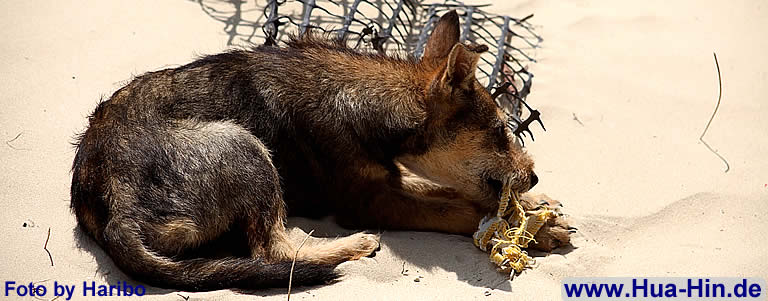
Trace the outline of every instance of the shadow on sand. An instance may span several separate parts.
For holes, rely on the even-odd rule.
[[[400,273],[403,268],[413,272],[440,269],[456,274],[457,279],[473,286],[507,291],[511,291],[511,284],[507,274],[498,272],[488,258],[487,254],[475,247],[470,237],[430,232],[398,231],[378,231],[369,229],[368,232],[381,234],[382,250],[377,253],[387,253],[390,258],[376,265],[389,265],[385,267],[378,266],[374,268],[391,270],[391,277],[382,281],[393,280],[402,277]],[[73,230],[78,247],[93,256],[98,266],[97,273],[103,277],[104,282],[114,285],[121,281],[134,285],[144,285],[147,295],[157,295],[176,294],[176,290],[159,288],[134,280],[122,272],[100,246],[78,227]],[[314,229],[313,237],[319,237],[315,242],[327,238],[345,236],[359,231],[341,228],[329,218],[320,220],[297,217],[290,217],[288,223],[288,227],[295,242]],[[195,256],[214,258],[233,256],[248,257],[248,249],[243,235],[234,232],[230,232],[218,239],[203,246],[195,252]],[[238,291],[239,293],[266,296],[286,294],[285,287],[255,291]],[[557,249],[552,253],[565,255],[574,250],[573,245]],[[298,293],[313,289],[313,287],[294,287],[291,291]],[[356,273],[352,271],[348,276],[357,277],[361,276],[369,277],[368,273]],[[531,251],[530,255],[537,257],[548,256],[543,252]]]

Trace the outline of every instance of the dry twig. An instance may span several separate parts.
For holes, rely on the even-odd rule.
[[[573,117],[573,120],[580,124],[581,126],[585,126],[584,125],[580,119],[574,114],[576,113],[572,113]]]
[[[713,52],[715,62],[717,70],[718,77],[719,93],[717,103],[715,108],[708,122],[699,139],[710,151],[723,161],[727,168],[723,171],[726,173],[728,172],[730,168],[729,164],[726,159],[717,152],[717,151],[710,147],[708,143],[703,140],[703,138],[712,122],[719,108],[721,102],[722,92],[722,83],[720,69],[716,54]]]
[[[51,229],[49,226],[47,237],[44,245],[44,249],[47,253],[49,257],[51,264],[51,266],[54,266],[54,264],[51,253],[50,252],[47,248],[47,245],[50,238]]]
[[[30,150],[26,148],[19,148],[15,147],[10,143],[18,139],[23,133],[24,132],[20,132],[12,139],[5,142],[6,145],[15,150]]]
[[[291,290],[292,286],[292,280],[296,261],[300,250],[314,231],[314,229],[307,234],[307,235],[297,249],[295,255],[294,255],[289,277],[289,282],[288,287],[287,300],[290,301]]]

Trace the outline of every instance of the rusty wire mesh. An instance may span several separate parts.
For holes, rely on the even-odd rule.
[[[509,126],[523,143],[522,137],[528,135],[534,138],[528,126],[537,120],[543,128],[539,113],[524,102],[531,89],[533,74],[527,70],[528,65],[536,62],[533,54],[542,41],[532,24],[528,22],[533,15],[517,18],[491,13],[489,5],[470,5],[454,0],[431,2],[419,0],[257,0],[254,6],[242,0],[198,0],[199,5],[205,13],[224,24],[229,45],[251,46],[255,44],[277,45],[286,40],[289,34],[302,34],[310,28],[346,40],[350,47],[382,52],[398,52],[420,57],[423,53],[427,39],[439,17],[449,10],[456,10],[462,20],[461,41],[488,45],[490,50],[481,56],[478,78],[486,87],[510,118]]]

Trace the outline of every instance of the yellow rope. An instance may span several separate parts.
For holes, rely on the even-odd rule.
[[[535,242],[534,236],[548,219],[556,217],[555,211],[544,209],[534,212],[526,213],[519,200],[519,196],[508,187],[505,187],[499,204],[499,208],[496,215],[485,217],[480,223],[477,231],[473,236],[475,245],[482,250],[490,253],[490,260],[502,270],[520,274],[525,268],[531,267],[534,261],[523,249],[528,247],[529,242]]]

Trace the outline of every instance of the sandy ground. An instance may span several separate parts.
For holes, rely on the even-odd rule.
[[[498,1],[492,10],[515,16],[536,13],[534,20],[545,40],[532,69],[536,75],[530,101],[542,111],[548,132],[536,131],[537,141],[527,144],[536,161],[541,183],[534,189],[561,200],[580,232],[572,237],[575,248],[539,256],[538,266],[509,283],[465,237],[419,232],[383,232],[383,248],[376,257],[343,264],[344,280],[331,286],[295,288],[292,299],[334,299],[559,300],[561,278],[571,276],[749,276],[768,277],[768,223],[763,215],[768,209],[768,55],[768,6],[762,1],[679,1],[539,0],[535,1]],[[74,133],[84,129],[87,115],[102,95],[109,95],[133,75],[189,62],[198,54],[215,53],[228,47],[222,24],[203,13],[197,3],[185,1],[90,1],[62,0],[43,3],[35,1],[5,1],[0,4],[0,147],[0,230],[0,279],[26,283],[45,280],[81,286],[83,281],[113,284],[127,279],[96,246],[75,238],[75,221],[68,208],[69,170],[74,153],[70,143]],[[730,162],[730,171],[724,173],[724,164],[697,140],[714,107],[718,90],[712,51],[717,51],[723,75],[723,103],[705,139]],[[227,290],[196,294],[149,288],[149,297],[162,300],[203,299],[245,299],[253,296]],[[290,219],[296,239],[311,229],[322,235],[337,235],[345,232],[329,222]],[[255,292],[270,299],[285,299],[285,289]],[[52,231],[48,247],[56,264],[52,266],[43,247],[49,227]]]

